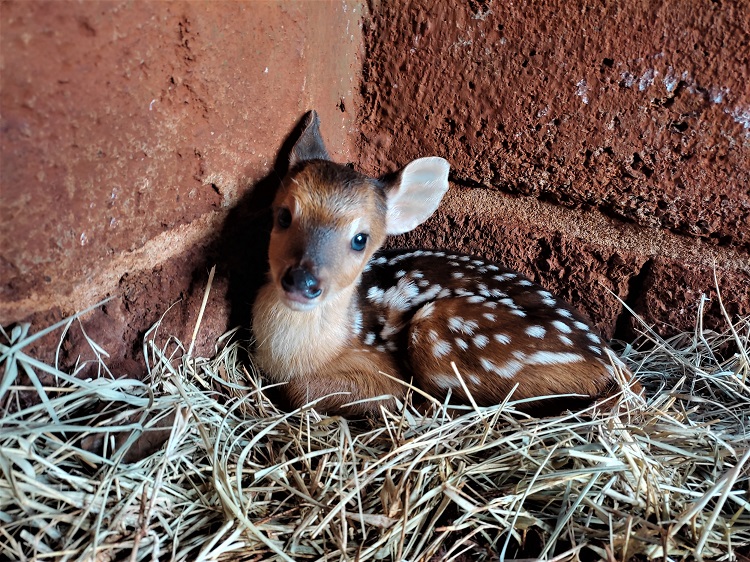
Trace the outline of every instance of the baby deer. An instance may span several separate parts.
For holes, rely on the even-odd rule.
[[[253,329],[257,342],[256,358],[261,369],[275,382],[286,382],[285,393],[292,406],[298,407],[316,399],[318,410],[354,415],[378,410],[380,405],[405,396],[406,386],[398,380],[410,381],[427,393],[441,399],[449,392],[465,404],[468,398],[450,363],[454,361],[466,388],[479,406],[502,402],[517,384],[513,399],[577,393],[589,401],[607,396],[617,384],[607,346],[576,311],[547,291],[517,273],[487,261],[446,251],[417,250],[377,252],[388,236],[413,230],[435,211],[448,187],[449,162],[439,157],[419,158],[391,177],[376,180],[330,160],[320,135],[317,113],[310,112],[303,133],[291,152],[289,173],[283,181],[273,203],[274,222],[269,249],[270,274],[254,305]],[[537,415],[548,411],[546,400],[527,403],[525,410]],[[557,411],[575,402],[563,399]]]

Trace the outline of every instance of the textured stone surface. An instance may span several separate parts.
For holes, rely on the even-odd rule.
[[[239,250],[225,236],[240,229],[233,206],[247,204],[254,187],[271,174],[282,144],[304,112],[314,106],[325,121],[330,152],[342,161],[350,158],[360,66],[357,55],[361,48],[361,3],[349,0],[337,3],[158,2],[4,2],[0,5],[2,89],[0,93],[0,191],[0,325],[34,317],[37,326],[85,307],[108,295],[116,297],[101,320],[91,319],[92,336],[111,339],[109,350],[116,356],[175,302],[192,293],[191,282],[202,279],[221,248]],[[204,320],[227,327],[227,309],[220,307]],[[170,314],[187,321],[193,317],[184,300]],[[176,335],[183,337],[193,329],[175,322]],[[263,259],[251,265],[259,275],[264,271]],[[209,257],[202,249],[217,235]]]
[[[453,164],[451,179],[464,187],[489,188],[587,211],[593,216],[612,216],[621,224],[637,224],[647,236],[630,244],[604,237],[612,247],[602,247],[596,219],[575,241],[558,237],[556,227],[536,222],[509,226],[499,207],[480,230],[469,212],[457,214],[451,226],[413,234],[409,243],[471,247],[472,237],[485,237],[473,246],[549,283],[594,317],[607,333],[612,333],[615,309],[603,292],[591,287],[591,280],[602,279],[606,287],[644,304],[644,312],[654,321],[662,310],[665,330],[690,328],[695,320],[672,313],[694,305],[680,300],[710,289],[704,272],[713,266],[695,257],[681,265],[691,244],[700,252],[715,255],[703,241],[715,247],[718,266],[727,270],[727,289],[739,312],[750,313],[750,300],[741,285],[747,276],[732,273],[747,268],[750,239],[750,72],[747,62],[750,40],[746,3],[613,3],[595,6],[582,2],[421,2],[380,4],[366,30],[360,164],[371,173],[381,173],[422,155],[443,155]],[[683,248],[683,252],[661,259],[658,248],[640,247],[651,236]],[[664,274],[672,264],[678,267],[671,276]]]

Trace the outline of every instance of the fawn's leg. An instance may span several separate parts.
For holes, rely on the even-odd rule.
[[[386,376],[383,372],[396,376],[397,370],[395,365],[387,356],[366,350],[354,350],[339,357],[328,365],[325,370],[308,376],[295,378],[288,382],[284,389],[291,406],[297,408],[316,400],[315,409],[329,414],[360,415],[379,412],[380,406],[395,407],[395,398],[403,400],[407,388],[401,383]],[[349,406],[345,404],[381,396],[385,398]]]

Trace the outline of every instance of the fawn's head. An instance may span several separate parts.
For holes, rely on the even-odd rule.
[[[289,172],[282,182],[273,204],[274,222],[269,249],[270,277],[285,304],[294,310],[307,310],[336,297],[342,290],[355,284],[370,258],[383,244],[387,235],[404,233],[424,222],[436,209],[448,187],[449,164],[444,159],[435,157],[417,159],[392,176],[381,179],[370,178],[346,166],[330,161],[320,134],[317,114],[313,111],[308,114],[302,134],[291,151]]]

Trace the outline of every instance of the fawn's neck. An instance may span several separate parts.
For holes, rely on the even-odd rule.
[[[257,343],[256,359],[265,373],[278,382],[288,381],[292,378],[316,373],[334,357],[341,353],[352,338],[352,319],[355,313],[357,285],[353,285],[309,311],[293,311],[281,301],[279,288],[268,282],[260,291],[254,307],[253,328]]]

